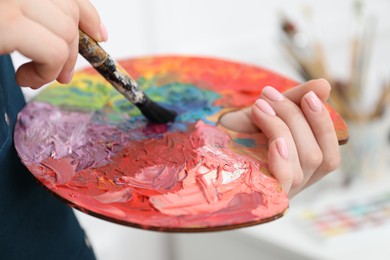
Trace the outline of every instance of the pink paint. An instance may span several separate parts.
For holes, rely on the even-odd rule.
[[[46,89],[20,113],[15,131],[15,146],[23,162],[40,182],[60,198],[72,206],[90,214],[116,223],[148,229],[167,231],[199,231],[222,230],[262,223],[281,217],[288,207],[288,197],[279,184],[269,173],[267,162],[267,139],[260,133],[247,134],[230,131],[218,125],[218,119],[224,112],[251,105],[256,99],[264,86],[273,84],[280,92],[296,83],[271,72],[252,66],[212,59],[168,57],[129,60],[122,64],[149,92],[150,96],[179,112],[177,120],[171,124],[152,125],[144,120],[105,82],[93,71],[87,70],[75,74],[74,82],[68,86],[54,85]],[[335,125],[341,133],[346,127],[333,111]]]
[[[167,133],[163,138],[133,142],[128,145],[115,156],[111,158],[112,164],[94,169],[88,169],[79,172],[69,185],[82,188],[81,193],[92,195],[92,198],[81,194],[77,197],[78,205],[97,210],[99,214],[119,220],[123,219],[133,223],[135,214],[139,218],[143,215],[143,224],[150,228],[155,228],[162,225],[166,228],[173,229],[178,228],[191,230],[191,225],[218,226],[222,223],[231,222],[257,220],[273,216],[275,212],[284,212],[288,198],[274,178],[260,172],[266,165],[247,155],[238,155],[229,149],[230,137],[219,128],[199,122],[193,126],[192,130],[186,133]],[[106,209],[103,205],[114,205],[119,209],[114,211],[110,206]],[[57,185],[56,192],[61,192],[63,186]],[[97,186],[91,181],[85,181],[97,178]],[[161,223],[164,219],[168,222]],[[133,208],[135,212],[127,208]],[[152,212],[154,217],[149,216]]]
[[[47,167],[52,171],[55,173],[55,178],[52,183],[56,185],[60,185],[65,184],[71,181],[74,176],[76,168],[76,166],[72,163],[72,159],[68,157],[63,158],[55,160],[51,157],[47,158],[41,162],[41,164]]]
[[[212,210],[217,211],[227,207],[236,194],[251,194],[253,191],[263,195],[267,190],[273,190],[278,185],[274,179],[261,174],[260,169],[260,163],[249,157],[245,156],[238,156],[230,151],[227,147],[229,136],[223,134],[215,128],[205,124],[198,122],[194,131],[189,138],[191,140],[196,140],[203,145],[198,147],[194,147],[198,158],[196,166],[184,169],[188,174],[187,178],[182,182],[183,189],[176,192],[150,197],[152,205],[165,214],[179,216],[185,214],[190,214],[194,215]],[[269,212],[256,210],[260,207],[265,208],[263,203],[252,208],[254,213],[265,214]],[[286,199],[284,194],[276,198],[282,201]],[[242,204],[243,208],[250,209],[250,205]],[[259,180],[256,176],[260,176],[264,177]]]

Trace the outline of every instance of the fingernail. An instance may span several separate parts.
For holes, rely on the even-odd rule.
[[[320,100],[317,96],[313,91],[311,91],[307,93],[305,97],[305,100],[309,106],[312,111],[316,112],[320,112],[322,110],[323,106],[322,102]]]
[[[277,149],[278,152],[281,157],[287,160],[288,158],[288,150],[287,145],[284,139],[284,138],[281,137],[275,140]]]
[[[270,86],[265,86],[267,87],[264,87],[263,91],[262,91],[264,95],[265,96],[269,99],[273,101],[281,101],[285,98],[284,97],[279,91],[274,88]]]
[[[102,39],[103,42],[106,42],[108,39],[108,35],[107,30],[103,23],[101,23],[100,28],[100,32]]]
[[[269,115],[271,115],[275,116],[276,114],[272,107],[263,99],[258,99],[255,103],[255,104],[260,110]]]

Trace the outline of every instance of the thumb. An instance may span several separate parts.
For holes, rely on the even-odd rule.
[[[313,91],[324,103],[329,98],[330,94],[331,87],[328,81],[324,79],[317,79],[308,81],[300,85],[287,90],[282,94],[299,106],[304,95],[310,91]],[[251,112],[251,106],[243,109],[227,113],[222,116],[219,121],[221,125],[231,130],[239,132],[252,133],[259,131],[258,127],[253,123]]]
[[[107,32],[105,26],[101,22],[98,12],[89,0],[75,0],[79,7],[80,13],[79,28],[83,31],[88,35],[98,42],[103,42],[107,41],[108,35],[107,37]]]
[[[219,123],[226,128],[227,128],[233,131],[247,133],[254,133],[259,131],[259,128],[253,123],[251,111],[251,107],[247,107],[247,108],[242,109],[231,112],[229,112],[220,117]]]
[[[286,97],[295,103],[299,106],[300,106],[303,96],[309,92],[312,91],[319,97],[321,101],[326,102],[328,99],[330,95],[331,87],[328,81],[324,79],[314,79],[316,80],[311,80],[304,83],[298,86],[289,89],[282,93],[286,96]]]

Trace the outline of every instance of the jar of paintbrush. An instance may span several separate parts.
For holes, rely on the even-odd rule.
[[[357,97],[358,93],[354,93],[349,90],[347,86],[343,86],[338,83],[334,83],[332,91],[331,99],[334,105],[346,121],[349,128],[349,142],[344,146],[340,147],[341,151],[341,161],[342,181],[344,185],[349,185],[355,182],[377,182],[389,176],[390,164],[390,147],[389,143],[390,135],[390,112],[387,107],[390,100],[390,83],[385,84],[379,94],[377,100],[373,101],[367,108],[363,108],[362,96]]]

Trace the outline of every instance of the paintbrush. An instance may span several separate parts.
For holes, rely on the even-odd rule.
[[[315,78],[324,78],[329,79],[328,73],[326,69],[324,51],[322,46],[318,41],[312,42],[308,40],[308,36],[299,31],[292,21],[289,20],[286,16],[282,15],[281,20],[281,27],[283,35],[282,39],[286,49],[288,53],[293,59],[299,67],[299,72],[303,79],[308,80]]]
[[[96,41],[79,29],[80,38],[79,36],[79,52],[90,64],[126,98],[139,109],[143,115],[153,123],[164,123],[173,122],[177,114],[173,111],[166,109],[153,101],[142,91],[138,87],[137,83],[119,64],[114,61]]]

